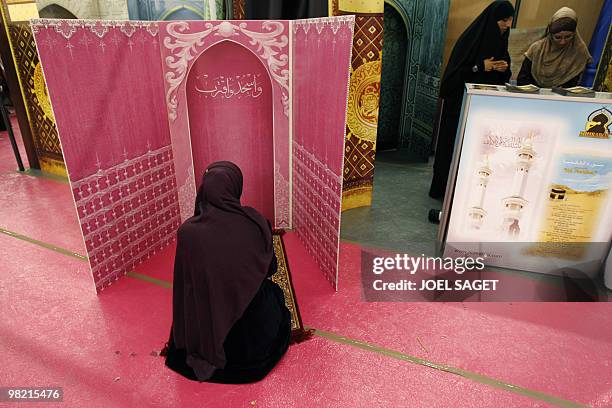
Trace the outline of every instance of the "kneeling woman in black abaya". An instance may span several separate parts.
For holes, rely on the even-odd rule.
[[[195,214],[179,228],[176,253],[173,286],[173,321],[166,353],[166,366],[191,380],[225,383],[246,383],[261,380],[272,369],[285,353],[290,342],[291,316],[285,305],[282,289],[268,278],[276,271],[277,262],[273,251],[271,227],[265,218],[254,209],[240,205],[243,178],[240,169],[232,162],[216,162],[208,167],[197,195]]]
[[[434,173],[429,194],[432,198],[440,199],[444,197],[454,148],[458,124],[460,115],[465,83],[496,84],[502,85],[510,79],[511,75],[508,48],[508,37],[515,10],[510,1],[494,1],[483,11],[461,35],[454,46],[441,82],[440,97],[443,101],[443,105],[434,165]]]

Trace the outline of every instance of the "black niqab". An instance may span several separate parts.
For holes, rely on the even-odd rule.
[[[187,356],[186,360],[200,381],[207,380],[216,369],[225,367],[226,362],[224,342],[230,330],[241,317],[265,279],[273,256],[271,228],[265,218],[254,209],[240,205],[240,196],[242,192],[242,173],[236,165],[230,162],[215,162],[207,168],[197,195],[195,215],[182,224],[178,232],[173,285],[173,321],[172,332],[175,348],[186,350]]]

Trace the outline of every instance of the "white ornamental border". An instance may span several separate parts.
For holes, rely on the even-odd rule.
[[[177,95],[178,89],[188,73],[189,63],[199,55],[198,48],[202,47],[206,38],[212,34],[226,38],[244,35],[249,39],[249,44],[257,47],[256,54],[267,63],[269,71],[272,77],[282,88],[282,101],[285,115],[288,116],[289,110],[289,90],[288,86],[289,74],[288,63],[289,59],[287,54],[281,52],[288,44],[288,38],[284,31],[284,26],[282,22],[268,21],[263,22],[261,26],[264,32],[251,31],[247,29],[247,22],[235,23],[228,21],[213,23],[209,22],[204,25],[205,30],[196,32],[185,32],[190,26],[188,22],[181,21],[167,24],[167,33],[171,36],[164,39],[163,45],[173,54],[165,58],[165,64],[171,70],[164,75],[169,86],[166,96],[169,117],[173,122],[177,117],[177,110],[178,104]]]
[[[43,29],[47,29],[52,28],[57,33],[63,36],[66,40],[70,40],[75,33],[80,29],[87,29],[101,39],[113,28],[118,28],[122,33],[128,37],[132,37],[135,32],[140,29],[144,29],[153,37],[157,36],[159,32],[159,26],[157,22],[116,20],[95,20],[61,19],[33,19],[31,22],[32,31],[37,34]]]
[[[311,26],[314,25],[319,35],[327,25],[329,26],[335,36],[342,25],[353,25],[355,20],[355,15],[346,15],[344,16],[339,16],[323,18],[301,19],[293,22],[293,33],[295,34],[301,28],[307,35]]]

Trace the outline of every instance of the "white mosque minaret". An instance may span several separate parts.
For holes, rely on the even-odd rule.
[[[524,197],[525,190],[527,183],[529,172],[536,154],[533,148],[533,135],[530,133],[523,141],[520,148],[517,152],[515,170],[511,190],[511,195],[502,199],[503,209],[503,229],[506,234],[513,238],[518,238],[520,231],[520,222],[523,211],[528,202]]]
[[[473,229],[479,229],[481,228],[487,213],[484,207],[484,201],[487,187],[492,171],[490,167],[488,155],[484,155],[481,165],[476,171],[476,175],[478,178],[478,183],[476,190],[474,205],[469,210],[469,217],[470,227]]]

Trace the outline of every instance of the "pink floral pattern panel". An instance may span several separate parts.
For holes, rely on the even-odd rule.
[[[300,238],[332,285],[337,289],[342,189],[343,158],[349,74],[353,36],[354,16],[292,21],[293,41],[293,99],[293,224]]]
[[[174,162],[166,111],[162,66],[159,57],[159,30],[156,22],[72,20],[34,20],[32,25],[54,112],[67,168],[96,289],[101,290],[172,241],[180,222]]]
[[[289,191],[290,175],[289,158],[290,154],[289,131],[289,23],[285,21],[177,21],[175,22],[160,22],[161,49],[167,113],[169,123],[179,195],[181,218],[185,219],[192,215],[196,189],[203,174],[194,174],[194,166],[190,141],[195,135],[190,135],[190,112],[188,108],[187,92],[187,81],[194,64],[205,51],[218,43],[229,41],[241,46],[256,56],[266,69],[272,88],[272,105],[273,125],[272,129],[273,153],[273,161],[269,164],[273,171],[274,206],[273,223],[277,228],[290,228],[290,196]],[[232,120],[248,123],[257,119],[250,117],[241,117],[237,111]],[[199,172],[209,163],[198,163],[195,167]],[[226,135],[218,135],[222,140]],[[239,67],[232,67],[235,71]]]

